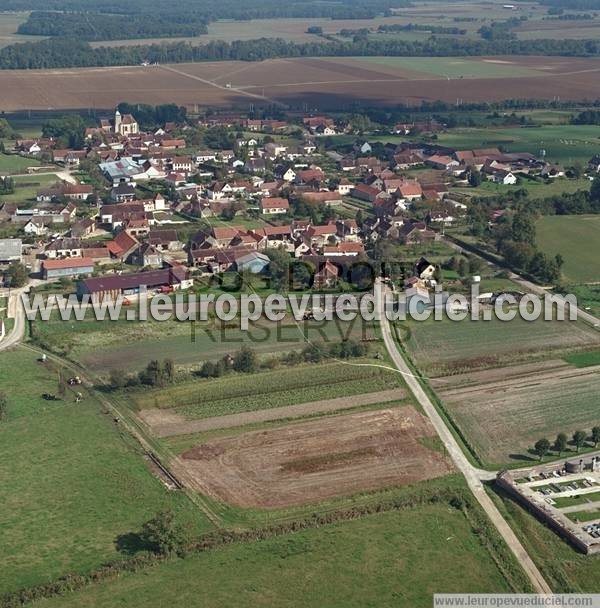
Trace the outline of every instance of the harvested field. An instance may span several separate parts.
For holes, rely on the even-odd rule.
[[[159,437],[165,437],[203,432],[211,430],[237,427],[245,425],[289,418],[296,418],[310,415],[327,413],[357,407],[399,400],[404,398],[406,394],[403,389],[395,389],[352,396],[299,404],[290,406],[215,417],[201,420],[187,421],[184,416],[164,409],[153,409],[143,410],[139,415],[144,422],[149,425],[153,434]]]
[[[557,433],[564,432],[570,436],[576,429],[589,429],[598,422],[597,396],[600,390],[600,366],[577,368],[561,364],[557,361],[550,361],[538,366],[518,366],[455,376],[434,383],[438,394],[464,433],[484,460],[489,463],[503,463],[515,459],[528,459],[527,451],[541,436],[553,440]]]
[[[429,376],[441,376],[477,368],[502,366],[515,362],[546,358],[577,349],[587,348],[600,344],[600,332],[582,322],[540,320],[529,322],[518,317],[508,323],[495,319],[488,321],[469,321],[453,322],[448,320],[403,324],[399,326],[404,329],[403,342],[417,365]]]
[[[440,452],[425,447],[420,440],[434,437],[434,431],[429,421],[411,406],[399,408],[349,414],[289,425],[265,431],[257,431],[208,442],[190,449],[182,454],[180,461],[193,479],[193,489],[241,507],[277,508],[303,505],[342,495],[412,483],[445,475],[452,470],[449,460]]]
[[[435,62],[427,58],[311,58],[277,59],[260,62],[225,61],[165,66],[68,69],[58,70],[8,70],[0,72],[0,105],[5,111],[89,108],[108,109],[122,101],[157,104],[173,102],[193,108],[210,106],[245,107],[264,98],[265,103],[279,102],[294,107],[306,103],[325,108],[343,109],[358,101],[374,105],[417,103],[424,100],[442,100],[455,102],[458,97],[465,102],[512,98],[536,98],[591,99],[600,97],[600,79],[595,77],[600,70],[600,60],[595,58],[533,57],[506,57],[436,58]]]

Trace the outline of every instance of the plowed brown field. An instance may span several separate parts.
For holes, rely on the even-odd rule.
[[[411,483],[444,475],[452,470],[450,462],[441,452],[425,446],[423,439],[432,440],[435,434],[430,422],[413,408],[404,407],[336,416],[300,423],[295,423],[265,431],[257,431],[206,442],[183,453],[179,461],[193,480],[193,489],[238,506],[270,508],[296,506],[314,503],[337,496]]]
[[[279,102],[294,108],[308,103],[311,107],[344,109],[358,102],[371,105],[418,103],[424,100],[469,101],[487,101],[512,98],[600,99],[600,60],[593,58],[535,57],[497,57],[493,58],[468,58],[474,62],[486,62],[490,76],[482,69],[482,77],[447,77],[403,67],[351,58],[306,58],[269,60],[262,62],[212,62],[172,66],[178,71],[172,71],[166,66],[69,69],[59,70],[8,70],[0,72],[0,107],[3,111],[89,108],[108,109],[123,101],[155,104],[173,102],[193,108],[211,106],[247,108],[251,104],[260,105],[263,95],[265,103]],[[513,77],[494,73],[494,63],[505,67],[514,65],[516,71],[528,68],[535,70],[537,75]]]

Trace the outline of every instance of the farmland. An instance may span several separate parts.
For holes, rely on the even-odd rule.
[[[244,109],[264,97],[265,104],[275,101],[295,107],[305,103],[340,110],[356,102],[372,105],[385,105],[391,102],[412,104],[439,99],[454,103],[460,98],[464,102],[519,98],[578,99],[600,97],[600,81],[592,76],[600,67],[600,60],[593,58],[529,57],[510,56],[491,59],[482,57],[425,59],[397,58],[313,58],[276,59],[259,62],[226,61],[180,64],[172,71],[169,66],[94,68],[25,71],[9,70],[0,73],[0,106],[6,111],[29,109],[47,110],[84,108],[107,109],[122,101],[156,104],[174,102],[191,108],[237,106]],[[588,137],[593,139],[594,128]]]
[[[471,521],[460,511],[442,503],[409,508],[260,541],[252,544],[239,544],[160,565],[141,575],[122,575],[117,581],[98,584],[75,594],[39,603],[43,607],[80,608],[138,604],[154,608],[170,603],[207,608],[241,604],[262,607],[278,605],[322,607],[394,606],[400,598],[410,606],[424,608],[430,606],[432,593],[440,589],[450,592],[478,591],[503,592],[527,587],[523,580],[509,585],[482,541],[473,534]],[[500,560],[511,563],[513,559],[504,554]]]
[[[42,398],[43,392],[55,393],[57,384],[57,371],[37,362],[35,353],[22,349],[2,353],[0,360],[0,381],[8,399],[8,417],[2,424],[3,457],[0,466],[0,475],[6,490],[0,496],[0,525],[3,531],[3,549],[0,561],[0,590],[8,591],[54,579],[69,571],[85,572],[108,560],[118,558],[115,542],[118,536],[139,530],[141,524],[162,508],[172,507],[182,520],[193,522],[197,533],[207,531],[211,526],[183,495],[169,493],[151,472],[143,458],[126,436],[120,435],[93,396],[86,393],[81,403],[76,403],[70,390],[62,401],[47,401]]]
[[[73,323],[61,321],[55,314],[50,322],[36,323],[37,334],[47,346],[78,361],[97,374],[106,375],[113,369],[119,368],[129,372],[139,371],[152,359],[171,358],[179,368],[196,368],[204,360],[216,360],[237,349],[244,344],[250,346],[261,356],[301,349],[306,345],[306,340],[317,343],[347,339],[373,339],[373,329],[369,324],[358,321],[351,323],[336,322],[326,323],[307,322],[297,325],[290,320],[279,323],[262,320],[251,325],[248,331],[223,327],[210,323],[190,323],[173,321],[161,322],[128,322],[123,319],[113,323],[108,330],[105,323],[91,319],[77,323],[77,332],[73,331]]]
[[[468,189],[458,188],[453,191],[469,196],[496,196],[525,189],[531,199],[539,199],[559,195],[563,193],[573,193],[578,191],[590,189],[590,182],[587,178],[574,179],[558,178],[547,182],[536,180],[531,180],[521,179],[516,185],[502,185],[486,181],[477,187]],[[556,247],[556,243],[552,241],[551,245],[554,249],[553,256],[559,251]]]
[[[566,125],[545,125],[540,127],[478,128],[454,129],[439,136],[439,142],[444,145],[453,146],[459,149],[468,149],[497,146],[501,145],[509,152],[527,152],[537,155],[544,149],[547,161],[568,164],[579,162],[585,164],[596,154],[600,141],[600,126]]]
[[[194,479],[192,488],[228,503],[242,507],[279,508],[316,503],[329,498],[392,486],[403,485],[441,476],[451,471],[451,466],[446,456],[425,446],[420,440],[434,437],[433,427],[425,417],[409,406],[345,414],[212,440],[190,448],[180,455],[180,461]]]
[[[338,397],[355,395],[393,388],[401,385],[400,376],[391,371],[372,366],[356,366],[351,363],[323,363],[318,365],[295,366],[253,375],[251,383],[242,375],[206,380],[199,379],[182,382],[168,388],[134,392],[130,396],[133,404],[139,409],[160,408],[174,411],[190,419],[196,419],[278,407]]]
[[[566,281],[573,283],[597,282],[600,276],[600,245],[598,239],[598,231],[600,227],[600,217],[581,215],[577,216],[543,216],[536,225],[538,242],[542,251],[548,252],[552,249],[562,255],[564,259],[564,264],[562,272]]]
[[[558,432],[565,432],[570,437],[575,430],[589,428],[597,423],[597,395],[600,388],[600,367],[574,368],[561,361],[548,361],[535,365],[524,365],[454,376],[434,381],[438,394],[462,430],[466,433],[477,452],[486,462],[501,463],[527,458],[527,450],[541,437],[554,438]]]
[[[452,322],[448,320],[413,323],[407,324],[404,341],[411,356],[420,369],[430,376],[443,375],[480,367],[493,367],[518,361],[525,361],[551,357],[555,354],[600,344],[600,333],[582,322],[548,322],[541,319],[530,323],[518,317],[507,323],[494,318],[490,321],[472,321]]]

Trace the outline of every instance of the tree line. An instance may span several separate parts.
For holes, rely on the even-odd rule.
[[[546,438],[539,439],[534,445],[533,450],[541,461],[551,450],[555,452],[559,458],[567,449],[569,444],[569,440],[566,434],[561,432],[557,436],[553,444]],[[578,430],[574,432],[571,438],[571,444],[576,448],[576,452],[579,453],[580,449],[586,446],[587,442],[591,441],[595,449],[600,441],[600,426],[594,426],[591,430],[591,434],[588,438],[588,433],[583,430]]]
[[[25,22],[16,29],[18,34],[54,37],[65,37],[93,41],[162,37],[193,37],[208,33],[207,22],[191,19],[181,22],[175,22],[170,14],[109,15],[98,13],[63,13],[47,11],[33,11]]]
[[[231,60],[256,61],[282,57],[357,56],[425,56],[432,57],[455,56],[517,55],[574,56],[600,56],[600,40],[583,39],[547,40],[516,40],[510,39],[476,40],[432,37],[425,41],[385,40],[356,37],[350,40],[296,43],[277,38],[268,38],[228,42],[222,41],[212,41],[204,45],[194,46],[186,42],[93,48],[85,41],[66,38],[52,38],[36,42],[17,43],[0,49],[0,69],[42,69],[76,67],[96,67],[140,64],[144,62],[157,63],[172,63]]]

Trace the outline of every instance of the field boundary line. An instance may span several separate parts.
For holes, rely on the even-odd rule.
[[[142,410],[138,415],[157,437],[167,437],[181,435],[187,435],[207,431],[245,426],[250,424],[297,418],[314,414],[332,413],[362,406],[380,404],[385,405],[404,398],[408,395],[404,389],[400,388],[315,401],[285,406],[218,416],[196,420],[187,420],[183,419],[179,422],[153,422],[154,416],[158,417],[165,410],[157,409]]]

